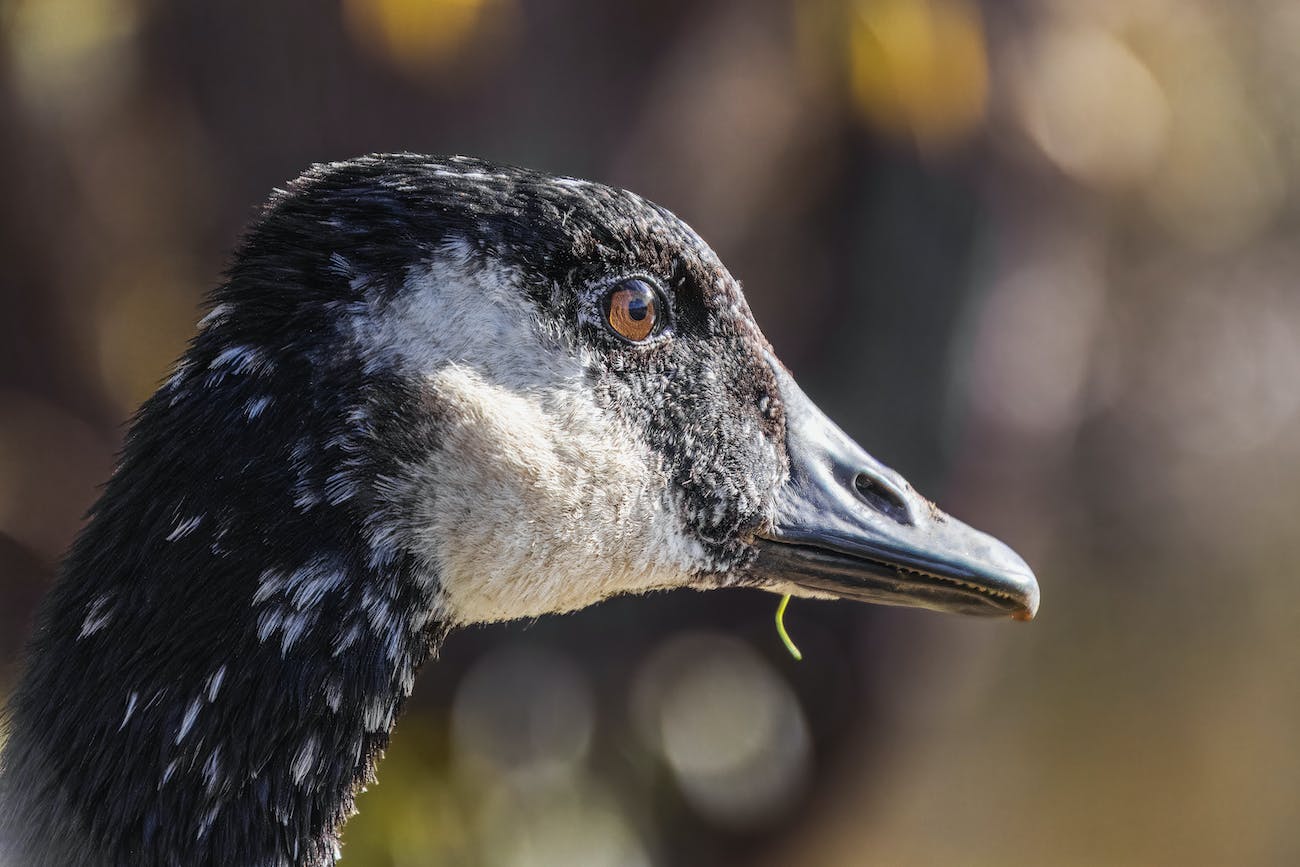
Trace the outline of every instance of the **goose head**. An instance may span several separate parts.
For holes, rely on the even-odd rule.
[[[464,160],[387,159],[356,162],[314,170],[275,202],[253,240],[272,233],[299,260],[274,269],[245,255],[238,269],[296,273],[280,298],[293,311],[318,302],[331,320],[304,353],[351,384],[331,397],[347,446],[326,471],[329,501],[364,494],[369,557],[380,563],[411,554],[435,591],[436,616],[447,625],[504,620],[579,609],[612,595],[678,587],[749,586],[802,596],[839,597],[985,615],[1033,616],[1038,592],[1030,569],[1009,548],[947,516],[843,433],[801,391],[757,327],[737,282],[706,243],[672,213],[624,190]],[[234,280],[220,296],[206,340],[274,356],[284,348],[240,340],[241,309],[265,310],[269,291]],[[272,339],[285,342],[299,330],[287,323]],[[322,468],[290,459],[291,471]],[[308,443],[299,453],[323,457],[319,447]]]
[[[624,190],[461,158],[383,155],[315,167],[274,196],[245,239],[182,361],[135,418],[119,464],[47,600],[11,710],[11,733],[0,763],[0,858],[14,864],[331,864],[357,788],[370,777],[418,669],[451,627],[571,611],[615,595],[675,588],[751,587],[776,592],[1028,619],[1038,606],[1032,571],[1008,547],[944,514],[835,426],[799,388],[757,327],[737,282],[698,235],[670,212]]]

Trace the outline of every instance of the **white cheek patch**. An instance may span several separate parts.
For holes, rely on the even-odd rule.
[[[432,507],[417,519],[422,533],[421,546],[437,564],[448,616],[459,623],[496,621],[578,609],[614,595],[685,585],[707,561],[702,548],[686,538],[668,507],[667,480],[652,464],[646,450],[630,433],[608,420],[581,389],[565,388],[522,394],[488,382],[473,371],[457,365],[430,377],[444,414],[440,449],[427,468],[434,490],[419,501]]]
[[[452,240],[439,247],[438,258],[426,268],[411,272],[399,297],[385,307],[368,306],[353,320],[353,335],[367,370],[394,369],[425,377],[450,363],[460,363],[485,373],[491,380],[522,388],[580,375],[583,364],[594,363],[557,348],[543,346],[534,329],[536,312],[520,283],[520,277],[506,266],[480,267],[475,263],[475,253],[467,242]]]
[[[421,379],[437,417],[438,450],[411,467],[387,491],[409,545],[437,577],[443,618],[454,623],[490,622],[575,610],[614,595],[686,585],[710,564],[702,546],[687,536],[672,511],[669,481],[647,446],[613,415],[597,406],[586,375],[599,362],[558,340],[542,338],[533,307],[514,272],[473,265],[467,246],[451,243],[427,270],[413,273],[397,303],[357,319],[355,333],[369,366],[394,368]]]

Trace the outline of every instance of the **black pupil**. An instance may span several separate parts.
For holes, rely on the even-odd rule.
[[[643,294],[637,294],[629,298],[627,305],[627,313],[630,318],[636,321],[642,321],[649,315],[650,309],[650,300]],[[640,290],[644,293],[645,290]]]

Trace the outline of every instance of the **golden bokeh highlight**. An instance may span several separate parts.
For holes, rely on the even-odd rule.
[[[1288,171],[1281,161],[1279,124],[1264,115],[1265,102],[1257,84],[1252,83],[1249,63],[1236,56],[1212,12],[1192,7],[1153,30],[1148,38],[1150,62],[1169,94],[1172,113],[1167,155],[1154,166],[1144,191],[1151,214],[1172,236],[1190,246],[1207,251],[1226,250],[1258,238],[1281,207],[1288,192]]]
[[[417,74],[436,69],[465,55],[469,47],[489,34],[492,13],[501,13],[509,4],[504,0],[343,0],[343,10],[346,23],[353,36],[370,51],[404,71]]]
[[[109,277],[101,290],[98,313],[94,321],[98,368],[106,392],[123,413],[130,413],[156,390],[171,365],[182,353],[198,317],[198,288],[202,281],[181,267],[163,260],[143,260],[133,263],[133,269]]]
[[[134,58],[130,50],[141,19],[141,3],[136,0],[12,0],[0,15],[0,23],[11,57],[12,69],[17,89],[35,114],[63,119],[97,114],[112,105],[110,94],[123,88],[135,70]]]
[[[965,0],[862,0],[852,11],[849,34],[850,86],[858,108],[871,123],[890,135],[912,139],[923,148],[942,148],[963,140],[983,123],[989,92],[989,75],[982,20],[976,5]]]
[[[96,494],[95,489],[84,482],[86,478],[101,478],[111,467],[112,444],[85,422],[64,408],[32,394],[0,388],[0,533],[25,547],[50,566],[58,561]]]

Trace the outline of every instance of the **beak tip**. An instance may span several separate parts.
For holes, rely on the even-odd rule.
[[[988,537],[991,542],[988,558],[995,564],[995,574],[1000,573],[1004,588],[1012,593],[1019,604],[1018,608],[1009,614],[1012,619],[1025,622],[1033,620],[1038,612],[1040,600],[1040,589],[1033,570],[1023,558],[1009,546],[999,540]]]
[[[1038,608],[1038,600],[1035,594],[1035,597],[1027,601],[1024,606],[1011,614],[1011,618],[1016,621],[1027,622],[1032,621],[1036,616]]]
[[[1032,572],[1027,569],[1020,580],[1024,589],[1022,607],[1011,615],[1012,619],[1025,622],[1033,620],[1038,612],[1040,600],[1040,593],[1038,584]]]

